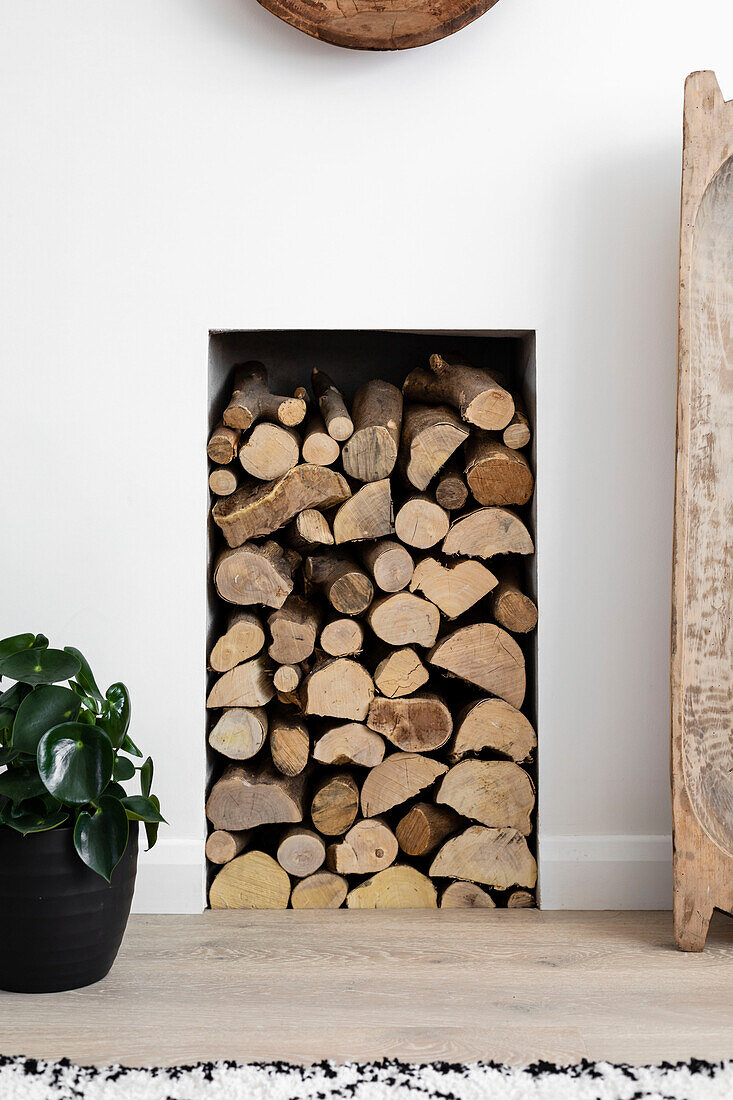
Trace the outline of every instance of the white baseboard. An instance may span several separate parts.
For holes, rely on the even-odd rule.
[[[557,835],[540,837],[540,883],[541,907],[546,910],[569,909],[583,910],[630,909],[670,909],[672,902],[672,843],[670,835],[603,835],[569,836]]]
[[[176,839],[162,838],[150,852],[141,851],[132,910],[136,913],[199,913],[205,908],[205,874],[202,838]]]

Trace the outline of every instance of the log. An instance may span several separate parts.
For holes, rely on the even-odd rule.
[[[319,406],[328,434],[334,439],[340,442],[347,440],[355,429],[341,393],[334,385],[329,376],[318,368],[314,368],[311,377],[311,384]]]
[[[302,670],[298,665],[288,664],[278,666],[274,671],[273,676],[273,683],[277,692],[288,695],[293,693],[297,690],[302,678]]]
[[[235,611],[230,613],[226,632],[215,643],[210,656],[210,667],[216,672],[227,672],[236,665],[257,655],[263,647],[265,639],[264,629],[256,615],[246,611]]]
[[[517,709],[500,698],[485,698],[472,703],[459,714],[454,738],[449,749],[449,759],[455,763],[468,756],[480,754],[483,750],[491,750],[509,758],[517,763],[528,760],[537,745],[537,736],[529,720]]]
[[[510,635],[494,624],[480,623],[456,629],[440,640],[428,654],[428,663],[481,688],[505,700],[517,708],[521,707],[524,697],[526,685],[525,662],[521,649]]]
[[[209,743],[212,748],[230,759],[243,760],[251,758],[262,748],[267,734],[268,724],[267,713],[263,706],[253,708],[241,707],[230,708],[225,710],[209,735]]]
[[[257,420],[262,419],[278,422],[288,427],[293,427],[301,423],[305,416],[307,405],[303,399],[274,396],[269,391],[266,371],[263,365],[257,362],[249,362],[235,367],[232,397],[223,415],[223,421],[226,426],[246,431]]]
[[[430,854],[450,835],[459,829],[462,823],[461,818],[451,809],[424,802],[419,802],[413,806],[397,825],[396,836],[400,847],[408,856],[421,857]]]
[[[291,904],[293,909],[339,909],[347,896],[348,888],[347,880],[338,875],[327,871],[320,871],[315,874],[301,880],[294,885],[291,896]]]
[[[272,641],[268,649],[270,658],[279,664],[298,664],[311,656],[315,648],[321,617],[319,608],[303,597],[291,594],[281,607],[268,615],[268,626],[272,636]]]
[[[298,464],[300,453],[300,437],[295,431],[277,424],[262,422],[255,425],[244,444],[240,447],[239,460],[244,470],[256,479],[268,482],[279,478]]]
[[[361,909],[422,909],[437,908],[437,891],[431,880],[411,866],[395,865],[380,872],[359,885],[347,895],[346,904],[348,908]]]
[[[482,908],[496,908],[495,903],[489,894],[475,883],[457,881],[450,884],[443,892],[440,899],[440,908],[457,909]]]
[[[244,708],[260,707],[269,702],[275,694],[269,665],[264,657],[259,656],[249,661],[242,663],[219,677],[210,691],[207,701],[207,707],[212,708],[225,707]]]
[[[359,806],[359,789],[353,777],[347,772],[338,772],[322,780],[316,787],[311,804],[311,820],[320,833],[329,836],[341,835],[349,829],[355,820]]]
[[[414,495],[405,501],[395,516],[395,530],[399,539],[408,545],[420,549],[426,549],[435,545],[445,537],[449,530],[450,524],[449,514],[438,504],[426,495]]]
[[[277,860],[280,865],[288,874],[298,878],[303,878],[311,875],[318,871],[323,864],[326,856],[326,846],[321,836],[309,829],[302,827],[293,827],[285,832],[278,845],[277,852]]]
[[[338,459],[341,451],[338,441],[330,436],[327,431],[320,413],[313,415],[308,419],[303,436],[302,451],[303,462],[323,466],[330,466]]]
[[[377,482],[390,476],[395,465],[399,449],[403,399],[401,391],[393,384],[374,378],[361,386],[355,396],[352,411],[354,431],[342,450],[342,463],[344,471],[347,475],[363,482]]]
[[[361,792],[361,802],[362,812],[365,817],[372,817],[381,815],[395,806],[400,805],[432,785],[436,779],[447,771],[447,766],[431,758],[416,754],[396,752],[385,759],[368,773]]]
[[[497,586],[497,577],[479,562],[471,559],[454,562],[445,567],[431,556],[420,561],[415,569],[410,585],[410,592],[422,591],[428,600],[437,606],[447,618],[453,619],[462,615]]]
[[[348,617],[339,617],[333,619],[323,627],[320,638],[320,647],[327,654],[334,657],[355,655],[361,651],[364,639],[364,626],[356,620]]]
[[[459,510],[464,506],[468,498],[468,490],[462,473],[455,458],[451,458],[439,473],[435,485],[435,499],[440,506],[449,511]]]
[[[310,550],[314,547],[324,545],[329,546],[334,544],[334,537],[326,518],[319,510],[308,508],[299,513],[288,526],[286,534],[289,545],[299,550]]]
[[[404,646],[414,644],[429,648],[435,644],[440,624],[440,613],[435,605],[419,596],[405,592],[399,592],[376,600],[367,613],[367,620],[373,632],[390,646]]]
[[[331,551],[310,555],[305,559],[304,574],[307,581],[322,592],[337,612],[346,616],[357,615],[366,610],[372,601],[374,589],[369,578],[352,559],[340,553]]]
[[[209,893],[211,909],[287,909],[290,894],[290,881],[286,872],[268,855],[260,851],[249,851],[226,864],[213,881]]]
[[[447,555],[459,555],[470,557],[490,558],[496,555],[513,553],[526,555],[534,553],[534,546],[530,535],[521,519],[509,510],[498,508],[482,508],[461,517],[452,523],[443,543],[442,552]]]
[[[434,859],[429,871],[431,878],[444,877],[477,882],[503,891],[515,885],[534,888],[537,876],[536,862],[529,850],[525,837],[519,831],[509,828],[500,829],[481,826],[471,826],[462,833],[447,840]]]
[[[420,491],[425,490],[434,476],[469,435],[469,431],[454,412],[446,406],[408,405],[404,414],[399,461],[400,472],[407,481]]]
[[[247,830],[236,832],[229,832],[225,830],[214,830],[207,838],[205,849],[206,857],[210,862],[221,865],[229,862],[243,851],[251,835],[251,831]]]
[[[220,497],[225,497],[230,495],[236,491],[240,483],[237,470],[223,466],[215,469],[209,474],[209,487],[212,493]]]
[[[383,760],[385,748],[384,739],[361,723],[347,723],[332,728],[321,736],[314,746],[313,759],[319,763],[326,765],[341,765],[350,764],[373,768]]]
[[[213,786],[206,805],[207,817],[215,828],[233,831],[253,828],[264,824],[301,822],[303,817],[304,776],[287,777],[278,772],[270,763],[266,762],[256,767],[240,765],[231,765]]]
[[[230,547],[237,547],[248,540],[268,535],[282,527],[305,508],[328,508],[343,503],[352,494],[344,477],[329,468],[305,464],[294,467],[277,480],[268,482],[254,482],[239,489],[229,497],[219,500],[212,510],[212,517],[221,530]]]
[[[228,427],[221,420],[212,433],[207,446],[207,453],[212,462],[222,465],[226,465],[232,462],[238,453],[239,443],[241,434],[239,430]]]
[[[531,427],[523,404],[520,398],[514,394],[515,411],[512,419],[502,433],[503,444],[513,450],[524,448],[531,442]]]
[[[393,650],[377,666],[374,673],[375,689],[389,699],[393,699],[411,695],[426,683],[429,678],[428,672],[418,655],[412,647],[409,646]]]
[[[490,431],[502,430],[511,420],[514,413],[514,403],[511,395],[489,371],[472,367],[457,359],[449,360],[438,354],[430,356],[430,371],[418,369],[409,374],[403,385],[403,394],[407,398],[428,403],[447,403],[458,410],[463,420],[480,428]]]
[[[514,829],[526,836],[530,833],[532,826],[531,816],[535,803],[534,787],[528,774],[515,762],[466,759],[452,767],[442,780],[435,799],[438,804],[448,805],[462,816],[489,827]]]
[[[377,539],[394,532],[393,514],[390,481],[386,479],[365,484],[340,506],[333,519],[333,536],[336,544]]]
[[[314,668],[305,679],[300,690],[300,700],[305,714],[339,718],[362,722],[367,716],[374,693],[373,681],[368,671],[360,663],[348,658],[333,658],[325,661]]]
[[[530,892],[525,890],[516,890],[509,895],[506,902],[506,907],[511,909],[520,908],[536,908],[535,896]]]
[[[389,867],[397,857],[399,849],[396,837],[387,824],[379,818],[361,819],[349,829],[340,843],[329,845],[327,853],[327,865],[330,870],[343,874],[373,874]]]
[[[432,752],[446,744],[452,732],[453,725],[450,710],[439,696],[429,693],[425,693],[402,698],[389,698],[375,697],[370,706],[367,722],[369,728],[379,733],[398,748],[406,752]]]
[[[283,774],[292,777],[300,775],[307,765],[310,749],[310,740],[308,728],[302,719],[294,715],[277,712],[271,721],[269,742],[272,761],[277,770]]]
[[[536,627],[538,619],[537,607],[531,598],[522,591],[518,570],[508,566],[501,573],[498,585],[492,595],[492,614],[498,624],[514,633],[528,633]]]
[[[235,549],[224,550],[216,560],[213,579],[218,595],[227,602],[240,605],[263,604],[270,607],[281,608],[294,586],[292,574],[300,559],[294,551],[283,550],[275,541],[269,541],[262,545],[247,543]]]
[[[383,592],[392,593],[401,591],[409,584],[413,574],[414,566],[413,560],[407,548],[393,539],[382,539],[361,549],[361,558],[377,585]]]
[[[534,479],[527,459],[520,453],[489,437],[471,437],[466,446],[466,478],[472,494],[480,505],[491,506],[523,505],[529,501],[533,491]]]

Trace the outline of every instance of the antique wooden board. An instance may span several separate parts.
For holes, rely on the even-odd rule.
[[[688,77],[685,92],[679,291],[679,352],[671,684],[672,692],[672,775],[674,834],[674,914],[676,943],[685,950],[702,950],[713,908],[733,912],[733,626],[731,622],[731,597],[733,590],[733,101],[725,103],[713,72],[697,72]]]

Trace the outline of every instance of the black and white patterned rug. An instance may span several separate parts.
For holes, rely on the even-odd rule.
[[[66,1060],[50,1062],[27,1058],[0,1056],[0,1100],[384,1100],[564,1100],[731,1100],[733,1096],[733,1060],[714,1063],[696,1060],[683,1063],[638,1067],[603,1062],[561,1066],[543,1062],[520,1068],[491,1063],[414,1065],[393,1061],[343,1065],[326,1062],[304,1067],[281,1063],[241,1064],[223,1061],[184,1067],[138,1069],[115,1066],[100,1068],[75,1066]]]

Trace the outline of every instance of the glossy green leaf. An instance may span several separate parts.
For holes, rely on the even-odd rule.
[[[74,830],[74,844],[77,852],[84,863],[108,881],[125,851],[129,832],[128,818],[122,805],[117,799],[105,795],[100,799],[98,808],[92,813],[82,810],[77,819]]]
[[[26,696],[33,689],[25,683],[16,683],[0,696],[0,707],[15,711]]]
[[[21,703],[15,716],[12,735],[12,746],[17,750],[35,755],[41,738],[48,730],[62,723],[75,721],[80,709],[80,699],[68,688],[56,685],[41,685],[33,690]]]
[[[145,822],[144,826],[148,845],[147,851],[153,848],[157,840],[159,827],[159,823]],[[150,801],[156,810],[160,811],[160,802],[156,795],[150,795]]]
[[[161,815],[159,809],[151,799],[142,796],[134,795],[125,797],[120,800],[130,819],[152,823],[164,823],[165,819]]]
[[[140,772],[141,789],[143,797],[148,797],[151,791],[154,769],[152,757],[148,756],[141,767]]]
[[[70,679],[78,673],[81,665],[76,657],[61,650],[33,648],[11,654],[0,660],[0,675],[31,685],[49,684]]]
[[[46,636],[42,634],[35,635],[35,638],[32,647],[35,648],[48,648],[49,644],[49,640]]]
[[[113,776],[114,780],[120,782],[124,782],[134,777],[136,769],[132,762],[126,757],[118,757],[115,761]]]
[[[25,800],[37,797],[45,793],[46,788],[38,774],[32,769],[14,767],[9,769],[0,775],[0,795],[4,795],[14,803],[19,803]]]
[[[125,748],[124,743],[130,725],[131,709],[129,692],[123,683],[115,683],[108,688],[105,699],[102,705],[102,712],[97,723],[108,735],[115,749]],[[138,752],[131,755],[142,755]]]
[[[108,783],[112,775],[114,760],[114,753],[109,739],[101,729],[78,722],[61,724],[51,729],[42,737],[37,750],[38,770],[47,790],[63,803],[82,804],[97,799]]]
[[[122,799],[126,797],[127,793],[123,786],[120,783],[113,780],[109,783],[104,792],[105,796],[112,796],[118,799]]]
[[[15,653],[31,648],[34,644],[35,636],[29,633],[13,636],[0,640],[0,660]]]
[[[120,750],[125,752],[132,756],[139,758],[142,758],[142,752],[136,745],[128,735],[126,735],[120,747]]]
[[[80,669],[74,678],[88,696],[100,703],[103,701],[103,697],[97,685],[89,665],[82,653],[74,647],[64,647],[64,652],[72,655],[78,659],[80,663]]]
[[[47,831],[55,828],[64,823],[70,815],[62,809],[55,809],[49,812],[41,799],[35,799],[25,803],[20,807],[7,807],[2,815],[2,823],[24,835]]]

